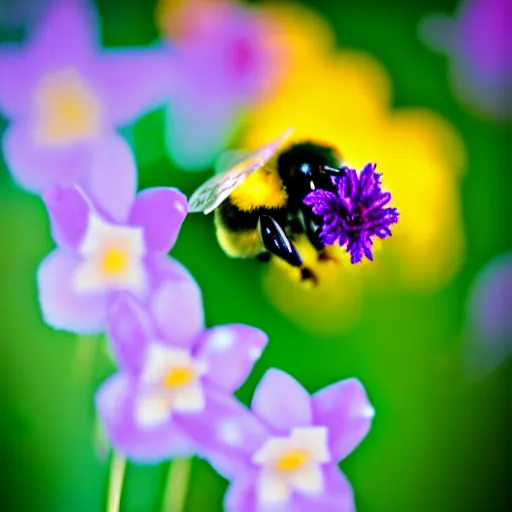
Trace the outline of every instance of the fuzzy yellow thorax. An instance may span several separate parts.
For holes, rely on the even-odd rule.
[[[287,196],[277,172],[272,172],[265,168],[262,168],[250,175],[230,196],[232,203],[242,210],[246,211],[250,211],[260,207],[273,208],[278,208],[286,205]]]

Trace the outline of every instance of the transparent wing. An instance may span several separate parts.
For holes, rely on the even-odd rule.
[[[227,171],[214,176],[198,188],[191,196],[189,202],[189,213],[201,212],[208,214],[218,207],[247,177],[260,168],[273,156],[292,134],[293,129],[289,129],[276,140],[243,158]],[[242,152],[233,152],[232,158],[240,158]]]
[[[254,156],[245,160],[230,170],[222,174],[214,176],[197,189],[190,198],[189,203],[189,213],[200,212],[209,213],[215,209],[252,173],[263,166],[265,162],[262,158]]]
[[[214,174],[219,175],[224,173],[232,169],[245,160],[249,159],[250,157],[254,155],[254,151],[236,150],[231,151],[226,151],[216,160],[214,168]]]

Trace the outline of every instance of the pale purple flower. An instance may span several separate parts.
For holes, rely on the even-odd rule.
[[[231,395],[244,382],[267,342],[267,336],[260,330],[241,324],[223,325],[205,330],[201,297],[197,288],[189,281],[167,284],[158,301],[157,315],[151,316],[129,296],[122,297],[115,305],[109,320],[108,332],[120,371],[105,382],[98,392],[96,399],[97,408],[110,440],[117,451],[134,460],[152,462],[193,453],[206,442],[211,454],[216,452],[216,444],[209,442],[208,432],[223,427],[230,417],[243,418],[246,423],[252,419],[244,414],[245,408]]]
[[[190,281],[197,286],[186,269],[178,262],[167,256],[167,252],[173,247],[188,209],[187,199],[180,191],[170,188],[153,188],[142,191],[129,202],[116,196],[116,188],[113,184],[110,194],[110,200],[120,215],[116,218],[97,205],[77,186],[62,187],[56,186],[47,189],[43,195],[50,217],[52,234],[58,247],[43,260],[38,270],[37,277],[41,310],[46,323],[56,329],[63,329],[82,334],[92,334],[104,331],[109,307],[121,292],[128,292],[149,307],[158,308],[162,290],[168,281],[181,280]]]
[[[312,512],[320,511],[349,512],[355,510],[353,494],[350,484],[338,467],[338,462],[348,456],[364,438],[370,429],[374,412],[363,387],[357,379],[347,379],[327,387],[310,396],[304,388],[291,376],[279,370],[273,369],[267,371],[254,393],[251,409],[260,426],[249,420],[247,413],[225,419],[225,424],[218,428],[217,453],[208,455],[211,464],[231,481],[225,500],[225,511],[230,512],[273,512],[277,511]]]
[[[275,83],[277,74],[276,54],[270,50],[263,24],[257,17],[255,11],[239,5],[219,2],[192,4],[194,8],[182,22],[192,24],[186,37],[173,41],[173,66],[175,78],[171,91],[166,130],[167,147],[170,158],[182,169],[194,171],[203,170],[211,165],[220,152],[226,147],[235,131],[241,116],[249,106]],[[197,19],[197,26],[193,25]]]
[[[136,188],[136,171],[129,145],[114,129],[134,120],[145,111],[163,103],[169,88],[167,77],[168,55],[159,48],[103,51],[98,44],[99,27],[92,5],[86,0],[60,0],[53,2],[23,44],[0,44],[0,111],[12,122],[3,136],[2,146],[5,159],[15,181],[27,190],[39,193],[47,186],[53,184],[63,185],[77,183],[94,196],[99,195],[99,201],[103,207],[104,191],[116,183],[122,182],[125,188]]]
[[[427,17],[420,27],[422,38],[433,48],[447,53],[450,59],[452,85],[457,95],[468,104],[498,120],[510,118],[512,114],[512,34],[510,30],[512,23],[512,2],[508,0],[467,0],[461,2],[457,16],[452,18],[445,15],[437,14]]]
[[[470,290],[467,305],[467,314],[465,334],[465,358],[466,368],[472,376],[480,377],[489,373],[498,367],[512,355],[512,252],[499,255],[491,260],[478,274]]]

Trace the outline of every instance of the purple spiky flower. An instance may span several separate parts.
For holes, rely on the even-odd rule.
[[[344,175],[331,177],[337,192],[318,189],[311,192],[304,198],[304,204],[311,206],[314,214],[322,217],[323,221],[319,239],[324,245],[332,245],[337,242],[341,248],[346,244],[346,250],[350,255],[352,264],[360,262],[365,255],[369,260],[373,260],[372,249],[373,242],[372,238],[376,236],[381,239],[391,236],[390,226],[398,222],[399,213],[396,208],[383,208],[391,199],[391,193],[382,191],[381,174],[375,172],[376,164],[368,163],[358,175],[356,171],[347,167],[342,170]]]

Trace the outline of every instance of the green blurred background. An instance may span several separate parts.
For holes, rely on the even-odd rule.
[[[247,404],[258,381],[269,366],[289,371],[311,392],[342,378],[356,376],[364,383],[377,412],[371,434],[341,466],[354,487],[359,511],[481,511],[509,509],[510,484],[512,367],[509,363],[483,381],[469,382],[462,371],[460,354],[467,292],[477,272],[490,258],[512,247],[510,187],[511,160],[507,144],[511,140],[512,130],[477,118],[456,101],[449,88],[447,59],[430,51],[418,40],[417,25],[424,15],[437,10],[453,13],[458,2],[436,0],[405,3],[399,0],[346,2],[329,0],[304,0],[330,21],[340,45],[368,51],[388,69],[394,88],[394,106],[424,106],[440,113],[458,129],[468,152],[467,172],[461,186],[463,225],[467,240],[465,265],[444,289],[426,294],[395,288],[368,290],[360,323],[343,336],[315,337],[300,329],[269,304],[260,286],[263,267],[255,262],[229,260],[217,245],[210,217],[190,216],[185,223],[173,255],[188,267],[203,289],[208,324],[242,322],[263,328],[272,340],[239,395]],[[53,247],[44,208],[38,199],[14,187],[3,163],[0,176],[0,274],[1,282],[0,427],[3,473],[2,511],[95,512],[105,509],[108,461],[95,453],[95,416],[92,397],[99,384],[114,370],[102,340],[80,346],[86,373],[76,369],[78,343],[74,335],[54,332],[42,323],[36,298],[35,273],[40,260]],[[154,22],[154,2],[99,0],[98,5],[103,24],[103,41],[106,46],[147,45],[158,37]],[[177,186],[188,195],[211,174],[177,171],[164,157],[148,165],[142,148],[164,144],[154,136],[153,127],[163,122],[161,112],[148,115],[126,133],[134,144],[140,167],[140,188],[158,185]],[[129,463],[123,492],[122,510],[128,512],[160,511],[168,465],[146,466]],[[186,511],[220,511],[226,483],[204,461],[194,460]]]

